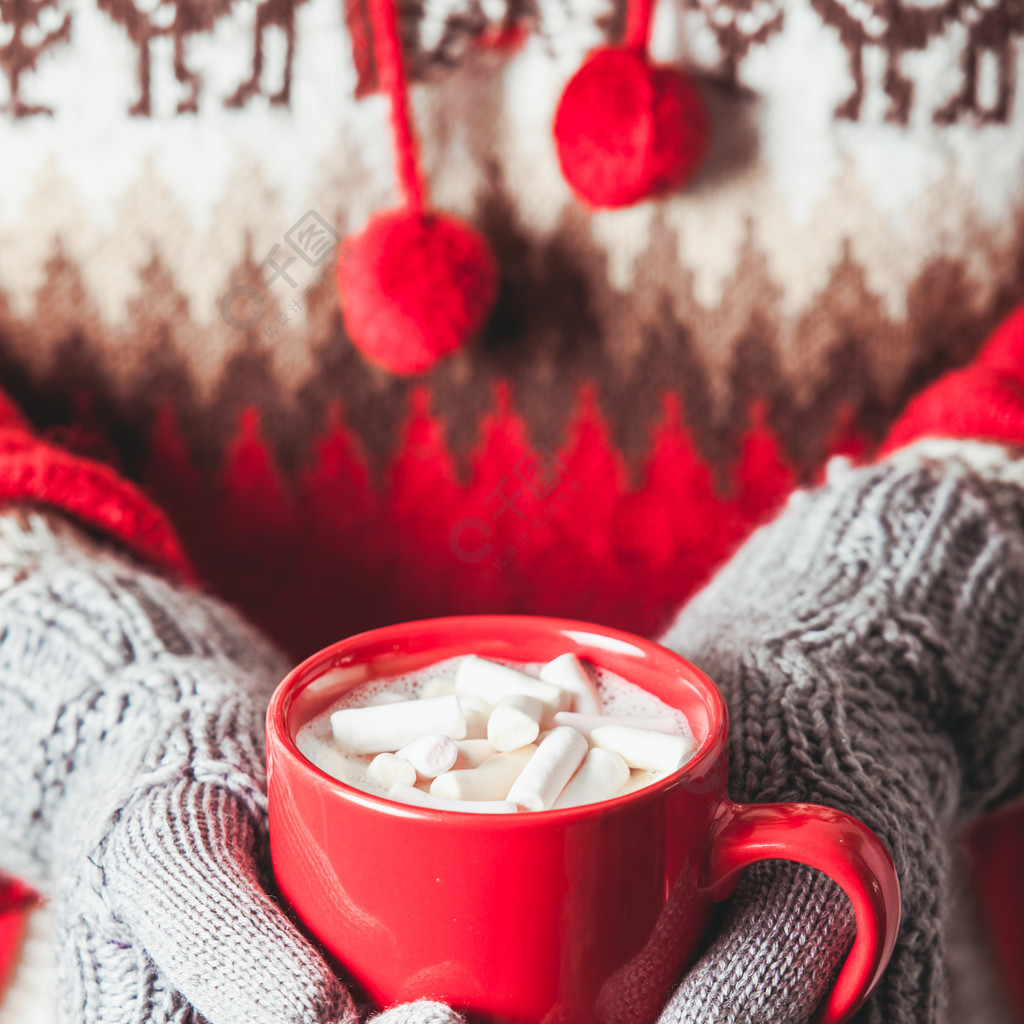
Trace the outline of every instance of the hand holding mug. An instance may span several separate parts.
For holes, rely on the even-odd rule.
[[[857,817],[883,838],[893,855],[901,884],[903,920],[886,974],[857,1018],[858,1024],[943,1024],[949,1019],[946,933],[953,881],[952,838],[975,818],[1024,792],[1024,680],[1019,653],[1024,625],[1024,459],[993,445],[933,440],[913,446],[876,465],[858,469],[834,459],[824,487],[795,494],[775,521],[759,530],[682,613],[661,641],[702,666],[722,689],[730,710],[730,794],[743,801],[821,801]],[[756,866],[742,883],[712,944],[688,971],[662,1019],[664,1024],[703,1024],[714,1021],[808,1021],[853,935],[853,923],[843,894],[826,879],[797,865],[774,863]],[[984,1024],[1007,1012],[979,1004],[977,990],[961,1012]],[[751,949],[756,946],[757,971],[750,972]]]

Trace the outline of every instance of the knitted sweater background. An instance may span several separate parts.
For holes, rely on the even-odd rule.
[[[593,45],[619,38],[625,11],[619,0],[427,0],[398,9],[407,58],[420,82],[412,101],[434,206],[463,216],[487,236],[501,266],[499,302],[480,339],[415,379],[370,368],[347,339],[327,262],[292,245],[310,223],[341,239],[396,199],[386,102],[376,91],[369,12],[363,0],[247,0],[206,4],[52,0],[25,14],[3,7],[0,65],[10,88],[0,127],[0,381],[48,442],[99,460],[136,481],[168,512],[205,586],[236,603],[296,657],[357,629],[406,618],[466,611],[532,611],[578,616],[652,634],[798,482],[813,480],[830,453],[869,454],[913,395],[949,367],[966,363],[1001,316],[1024,298],[1024,109],[1018,95],[1024,15],[1017,0],[867,7],[838,0],[670,0],[656,8],[653,54],[696,75],[712,115],[714,141],[708,163],[688,189],[623,211],[592,213],[574,200],[558,171],[549,127],[561,86]]]
[[[309,225],[344,237],[397,198],[385,98],[375,93],[369,22],[363,2],[160,4],[52,0],[3,52],[0,67],[18,81],[20,103],[0,116],[0,379],[47,436],[110,459],[152,491],[181,532],[201,575],[299,655],[352,630],[400,618],[477,609],[570,613],[653,633],[759,518],[834,452],[858,453],[878,440],[910,395],[940,371],[965,361],[1024,291],[1024,107],[1016,101],[1021,17],[1013,1],[983,7],[952,0],[921,13],[900,3],[873,14],[837,0],[667,1],[656,8],[653,54],[697,75],[711,112],[714,146],[698,180],[674,195],[625,210],[591,213],[573,198],[559,172],[549,127],[561,86],[592,46],[620,36],[624,5],[594,0],[529,4],[448,0],[399,5],[408,59],[422,81],[412,99],[433,206],[465,217],[489,239],[501,271],[499,303],[479,341],[423,376],[404,379],[370,368],[346,338],[327,255],[292,246]],[[262,46],[263,74],[247,89],[257,57]]]

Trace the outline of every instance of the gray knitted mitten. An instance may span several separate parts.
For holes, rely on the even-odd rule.
[[[354,1024],[358,1016],[351,999],[316,951],[301,937],[266,891],[263,717],[269,694],[289,666],[275,650],[225,605],[149,573],[53,514],[6,508],[0,518],[0,867],[52,897],[57,908],[60,1016],[68,1024],[200,1024]],[[455,1024],[462,1018],[433,1003],[399,1007],[378,1018],[379,1024]]]
[[[1024,789],[1024,463],[995,445],[923,441],[876,466],[855,470],[835,459],[823,488],[795,494],[777,520],[759,530],[683,612],[663,640],[707,671],[725,693],[731,717],[731,796],[742,801],[810,801],[831,805],[858,817],[878,833],[894,857],[902,887],[903,919],[891,965],[857,1020],[863,1024],[940,1024],[948,1019],[944,931],[951,883],[949,841],[953,832],[972,817],[1005,801]],[[747,873],[716,940],[686,976],[661,1018],[661,1023],[806,1022],[834,978],[854,932],[847,900],[831,882],[803,867],[772,862]]]

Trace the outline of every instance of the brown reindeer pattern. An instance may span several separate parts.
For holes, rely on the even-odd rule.
[[[229,12],[233,0],[160,0],[159,8],[173,7],[173,18],[168,26],[162,26],[150,15],[139,9],[132,0],[97,0],[98,7],[125,30],[138,52],[137,69],[139,84],[139,98],[128,111],[134,116],[151,116],[151,41],[158,36],[172,35],[174,44],[174,70],[177,80],[187,88],[187,94],[177,105],[177,113],[197,113],[201,77],[186,64],[186,41],[193,34],[210,32],[217,21]]]
[[[1008,123],[1017,91],[1018,39],[1024,35],[1024,0],[806,0],[827,31],[835,32],[846,53],[851,87],[834,111],[838,120],[861,120],[866,90],[865,53],[871,47],[884,53],[885,65],[880,84],[887,99],[886,120],[897,125],[907,124],[915,102],[913,83],[900,67],[902,56],[926,50],[940,38],[959,46],[961,79],[953,95],[930,113],[939,126],[969,119],[982,123]],[[135,48],[138,95],[129,111],[134,116],[151,117],[151,43],[160,36],[173,38],[173,71],[184,91],[176,110],[183,115],[197,112],[203,80],[187,59],[189,39],[212,31],[219,20],[229,15],[236,0],[154,0],[96,0],[97,7],[124,31]],[[430,34],[439,44],[425,47],[416,27],[428,6],[425,0],[397,0],[403,13],[402,30],[410,73],[419,79],[436,67],[450,66],[473,41],[499,32],[514,40],[536,22],[536,0],[505,0],[506,17],[500,26],[490,25],[478,0],[442,3],[443,26],[434,25]],[[0,0],[0,30],[7,28],[7,42],[0,42],[0,68],[8,82],[8,99],[0,110],[16,119],[53,112],[49,107],[28,102],[22,97],[23,78],[34,72],[41,57],[72,41],[72,14],[58,15],[66,0]],[[738,87],[741,65],[751,51],[784,30],[786,0],[672,0],[698,14],[715,39],[720,56],[717,76],[731,87]],[[266,98],[273,107],[290,105],[296,52],[296,14],[305,0],[258,0],[252,32],[251,72],[223,102],[228,108],[242,108],[264,91],[264,46],[267,32],[275,27],[285,36],[286,48],[282,77]],[[367,0],[341,0],[358,77],[357,97],[377,89]],[[987,57],[995,70],[995,97],[983,100],[981,65]],[[609,17],[605,26],[621,22],[621,18]]]
[[[729,88],[739,87],[739,67],[751,48],[763,44],[782,29],[784,14],[781,0],[686,0],[687,6],[700,12],[717,43],[721,56],[716,76]]]
[[[885,117],[888,122],[907,124],[913,100],[913,84],[900,70],[900,56],[908,51],[921,50],[941,34],[956,17],[961,0],[949,0],[932,7],[915,7],[911,0],[811,0],[812,5],[824,22],[836,30],[849,58],[853,89],[835,111],[836,118],[857,120],[860,116],[865,90],[863,51],[869,46],[880,47],[885,54],[886,62],[882,85],[889,102]]]
[[[1005,123],[1010,119],[1012,98],[1016,88],[1017,50],[1014,39],[1024,34],[1024,0],[998,0],[994,3],[971,1],[964,8],[963,19],[967,27],[967,41],[963,59],[963,85],[957,94],[934,114],[935,122],[949,124],[971,114],[983,123]],[[996,86],[997,92],[994,104],[983,108],[979,94],[979,58],[986,52],[992,54],[996,62],[997,77]]]
[[[269,102],[273,105],[288,105],[290,101],[292,73],[295,50],[295,10],[306,0],[264,0],[257,6],[254,36],[254,47],[251,77],[241,84],[233,95],[225,100],[225,106],[237,108],[244,106],[250,99],[261,91],[261,79],[263,71],[263,41],[266,30],[271,27],[278,27],[286,36],[286,51],[282,85],[278,91],[270,95]]]
[[[70,40],[71,15],[66,13],[58,26],[45,33],[39,40],[33,43],[25,37],[29,30],[39,28],[41,19],[47,10],[56,8],[58,0],[0,0],[0,21],[13,30],[10,40],[0,47],[0,67],[8,79],[9,99],[2,109],[16,118],[42,114],[51,115],[53,110],[47,106],[27,104],[21,97],[21,75],[36,69],[37,60],[47,51]]]

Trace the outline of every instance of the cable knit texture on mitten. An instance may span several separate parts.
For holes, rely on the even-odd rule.
[[[945,934],[950,892],[949,840],[960,824],[1022,792],[1024,774],[1024,461],[998,446],[967,442],[921,442],[872,467],[856,469],[836,459],[823,488],[794,494],[778,519],[756,532],[725,568],[682,612],[663,640],[705,669],[725,692],[730,711],[731,795],[742,801],[811,801],[839,808],[863,820],[883,838],[892,853],[901,880],[903,919],[891,965],[857,1020],[874,1024],[939,1024],[948,1020]],[[828,880],[794,864],[767,864],[747,874],[715,942],[685,978],[662,1018],[663,1022],[807,1022],[836,973],[854,930],[846,899]]]
[[[0,869],[24,878],[52,898],[57,911],[60,1018],[68,1024],[187,1024],[355,1024],[353,1001],[315,949],[294,928],[267,891],[263,716],[269,694],[288,667],[279,654],[225,605],[142,569],[53,514],[7,508],[0,516],[0,778]],[[401,1007],[381,1017],[382,1024],[459,1020]]]

